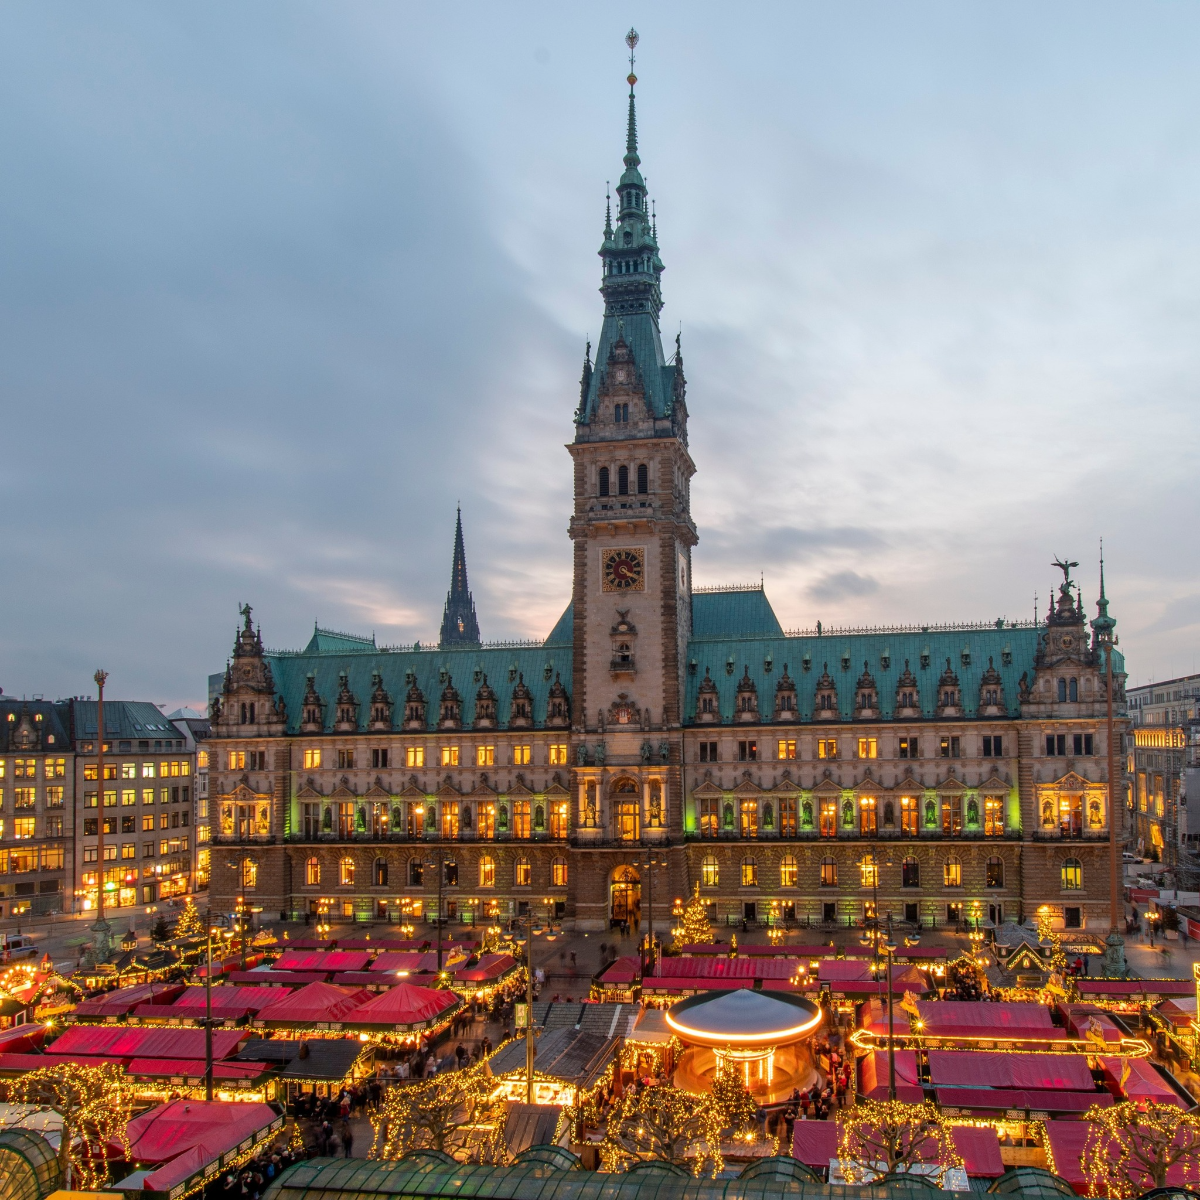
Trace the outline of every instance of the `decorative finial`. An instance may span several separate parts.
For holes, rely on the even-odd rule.
[[[606,210],[605,229],[604,231],[606,240],[611,240],[613,233],[611,219],[611,194],[610,181],[606,181]]]
[[[632,26],[625,38],[626,43],[629,48],[630,73],[627,79],[631,89],[631,94],[633,87],[637,81],[634,71],[635,58],[634,53],[635,48],[639,41],[639,36],[636,30]]]

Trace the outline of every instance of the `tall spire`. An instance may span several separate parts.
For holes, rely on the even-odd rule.
[[[1094,635],[1093,640],[1094,647],[1111,643],[1117,621],[1108,614],[1108,602],[1105,590],[1103,544],[1101,538],[1100,551],[1100,592],[1097,604],[1098,615],[1091,623]]]
[[[627,169],[635,168],[641,163],[637,151],[637,136],[634,86],[638,80],[634,72],[635,55],[634,50],[639,40],[636,30],[631,28],[625,39],[630,51],[630,72],[627,78],[630,87],[628,115],[626,152],[624,162]]]
[[[469,590],[461,516],[461,506],[457,511],[456,529],[453,554],[451,588],[447,595],[439,642],[439,646],[464,645],[477,645],[481,641],[475,607]]]

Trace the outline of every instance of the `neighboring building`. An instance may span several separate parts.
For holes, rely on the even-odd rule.
[[[1132,815],[1130,844],[1137,852],[1172,869],[1177,868],[1180,840],[1180,807],[1184,770],[1188,762],[1187,733],[1180,728],[1157,725],[1135,727],[1128,736],[1133,745],[1128,755],[1127,771],[1131,778],[1129,806]]]
[[[1193,675],[1144,685],[1127,689],[1130,720],[1137,725],[1164,725],[1181,726],[1192,720],[1200,719],[1200,675]]]
[[[1047,904],[1065,926],[1107,929],[1111,817],[1106,734],[1106,657],[1114,629],[1103,587],[1090,633],[1069,563],[1044,621],[784,632],[761,587],[694,589],[688,415],[680,339],[667,359],[659,334],[661,259],[641,173],[631,89],[624,170],[600,250],[605,313],[594,365],[586,354],[571,452],[574,482],[572,602],[544,643],[480,644],[458,522],[452,582],[438,647],[381,648],[371,639],[316,630],[304,651],[267,652],[247,606],[226,673],[213,677],[208,768],[213,820],[212,902],[232,908],[244,884],[248,904],[292,915],[315,911],[343,919],[423,914],[449,917],[504,918],[533,909],[589,931],[623,918],[669,926],[671,904],[699,883],[718,921],[787,919],[846,924],[879,909],[921,924],[1025,917]],[[1117,738],[1126,727],[1123,657],[1112,652]],[[1116,743],[1117,795],[1125,798],[1125,755]]]
[[[208,816],[207,777],[207,754],[197,748],[210,734],[210,725],[207,717],[189,708],[181,708],[169,714],[168,719],[185,735],[185,749],[195,757],[195,776],[193,788],[193,808],[192,823],[195,831],[192,840],[192,891],[199,892],[207,889],[209,873],[209,843],[210,831]]]

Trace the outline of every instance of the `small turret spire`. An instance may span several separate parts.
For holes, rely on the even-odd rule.
[[[637,152],[637,134],[634,86],[637,80],[634,70],[635,57],[634,50],[639,40],[639,36],[634,28],[630,28],[625,40],[630,50],[630,72],[627,78],[630,87],[626,153],[624,161],[627,168],[635,168],[641,162]]]
[[[606,213],[604,235],[606,241],[611,241],[613,235],[613,231],[611,217],[611,195],[610,182],[606,180]]]
[[[1100,583],[1099,598],[1097,602],[1098,615],[1091,623],[1093,630],[1093,643],[1094,647],[1112,642],[1115,628],[1116,620],[1109,615],[1105,586],[1103,548],[1103,543],[1101,538],[1100,549]]]
[[[469,591],[461,515],[461,505],[457,510],[456,529],[453,554],[451,587],[446,600],[439,644],[443,646],[448,645],[478,644],[481,640],[473,599]]]

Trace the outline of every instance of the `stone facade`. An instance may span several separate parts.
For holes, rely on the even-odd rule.
[[[699,882],[716,920],[851,925],[875,910],[923,925],[1025,918],[1045,904],[1068,926],[1108,927],[1110,877],[1106,661],[1114,627],[1103,592],[1090,632],[1069,562],[1045,620],[931,627],[783,632],[762,588],[694,589],[687,398],[681,344],[665,357],[659,330],[662,263],[641,173],[631,90],[625,159],[600,251],[605,314],[594,363],[588,346],[575,412],[572,601],[545,643],[481,644],[469,595],[461,526],[456,530],[453,579],[439,646],[381,649],[374,640],[317,629],[303,652],[267,653],[247,607],[227,672],[214,678],[208,759],[214,903],[232,907],[238,894],[265,911],[349,919],[440,915],[456,919],[506,919],[531,908],[581,930],[603,930],[615,919],[669,926],[671,905]],[[1125,732],[1124,662],[1111,650],[1117,738]]]

